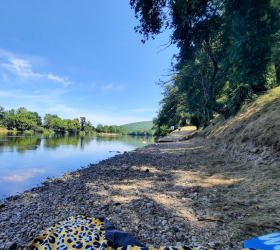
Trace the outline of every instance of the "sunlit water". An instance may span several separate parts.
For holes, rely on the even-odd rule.
[[[142,147],[154,142],[154,137],[120,136],[112,136],[104,137],[69,135],[62,135],[44,136],[40,135],[30,136],[26,136],[19,134],[0,134],[0,199],[23,192],[39,185],[48,177],[59,177],[68,171],[76,170],[91,163],[95,163],[113,156],[118,153],[110,151],[119,151],[122,153],[125,151],[130,151],[138,147]]]

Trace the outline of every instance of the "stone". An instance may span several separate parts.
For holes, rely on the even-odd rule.
[[[170,229],[168,225],[166,225],[165,227],[164,225],[164,230],[167,231]]]
[[[163,226],[167,224],[168,223],[167,220],[163,220],[161,223]]]
[[[226,211],[230,209],[232,207],[228,206],[224,206],[223,208],[222,206],[222,210]]]
[[[197,210],[196,213],[196,215],[201,216],[205,214],[205,212],[201,210]]]
[[[173,226],[172,228],[171,226],[171,230],[175,232],[178,232],[179,231],[178,227]]]
[[[213,242],[209,242],[208,244],[210,247],[214,247],[220,244],[220,242],[218,241],[211,241]]]
[[[180,233],[176,233],[176,238],[179,240],[183,239],[182,238],[182,234]]]
[[[196,242],[197,239],[196,236],[192,236],[191,239],[192,242]]]
[[[153,205],[153,203],[148,203],[146,204],[147,208],[151,208]]]
[[[17,244],[18,243],[14,242],[12,243],[8,246],[7,250],[12,250],[17,248]]]

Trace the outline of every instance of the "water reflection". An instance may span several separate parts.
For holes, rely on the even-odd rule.
[[[6,138],[1,138],[0,143],[0,152],[2,148],[10,151],[23,152],[27,150],[36,150],[39,145],[40,147],[41,141],[41,139],[39,138],[33,137],[13,136],[6,136]]]
[[[13,195],[36,186],[49,177],[61,176],[63,172],[75,170],[82,166],[86,166],[91,163],[94,163],[112,156],[118,151],[122,152],[132,150],[137,147],[142,147],[150,143],[154,143],[153,137],[121,136],[99,136],[101,137],[91,136],[68,135],[58,134],[45,136],[41,135],[24,136],[20,133],[14,134],[0,134],[0,199],[5,196]],[[147,142],[144,145],[143,141]]]
[[[5,176],[4,175],[3,180],[11,182],[18,182],[26,180],[32,178],[30,177],[34,177],[36,173],[45,173],[45,170],[43,169],[32,169],[27,172],[24,172],[16,174],[9,176]]]

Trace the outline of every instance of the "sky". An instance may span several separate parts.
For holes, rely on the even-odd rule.
[[[47,1],[29,0],[0,0],[0,105],[7,110],[14,108],[25,107],[30,111],[37,112],[43,117],[47,113],[56,114],[63,119],[72,119],[84,116],[95,125],[100,123],[104,125],[120,125],[133,122],[152,120],[157,114],[163,90],[156,82],[163,75],[167,73],[173,54],[177,53],[177,49],[174,45],[161,52],[161,46],[169,41],[170,30],[143,44],[141,43],[142,36],[134,31],[134,27],[140,23],[134,16],[134,11],[130,8],[129,1],[103,0],[51,0]]]

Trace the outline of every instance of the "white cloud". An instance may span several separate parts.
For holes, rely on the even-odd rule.
[[[109,85],[102,86],[102,90],[108,92],[122,92],[124,89],[124,85],[116,85],[112,83],[107,84]]]
[[[55,76],[51,74],[50,73],[47,77],[52,80],[57,81],[63,83],[65,87],[71,84],[71,83],[72,82],[68,81],[68,77],[61,77]]]
[[[68,77],[62,76],[63,77],[51,74],[53,73],[45,74],[40,73],[32,71],[32,65],[29,61],[14,55],[10,52],[0,50],[0,57],[2,61],[4,60],[6,62],[1,62],[1,69],[7,72],[1,72],[3,80],[7,82],[8,76],[4,73],[9,72],[18,77],[22,80],[41,78],[42,79],[48,79],[55,82],[58,82],[64,85],[65,88],[67,86],[72,83],[68,80]]]

